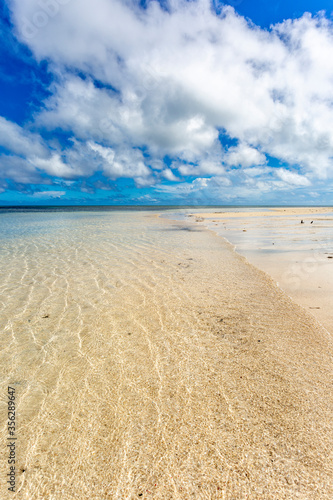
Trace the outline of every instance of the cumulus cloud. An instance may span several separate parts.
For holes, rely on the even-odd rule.
[[[315,17],[305,13],[301,18],[286,21],[265,31],[248,22],[227,5],[217,16],[208,0],[171,0],[162,8],[157,1],[150,1],[146,9],[140,8],[137,1],[97,0],[55,0],[43,3],[39,0],[9,0],[18,39],[29,46],[37,60],[47,60],[55,76],[51,96],[34,118],[35,127],[64,130],[74,138],[72,148],[47,154],[42,140],[5,121],[0,121],[0,139],[11,152],[28,158],[29,164],[52,175],[69,178],[81,175],[88,176],[98,169],[108,178],[131,177],[140,186],[151,185],[163,178],[176,183],[180,177],[197,176],[197,183],[184,183],[184,190],[217,189],[223,178],[235,189],[241,181],[246,189],[286,189],[309,186],[316,180],[333,176],[333,31],[332,22],[322,14]],[[290,167],[270,170],[267,166],[270,157]],[[212,176],[216,179],[203,186],[200,179]],[[163,165],[164,156],[171,158],[171,169]]]
[[[282,168],[276,170],[276,175],[285,182],[292,185],[299,186],[307,186],[311,185],[311,183],[307,177],[298,174],[294,172],[292,172]]]
[[[236,147],[230,147],[227,152],[224,158],[224,163],[230,166],[243,167],[245,168],[258,165],[265,163],[266,159],[265,155],[261,153],[256,149],[246,144],[241,143]]]
[[[65,163],[61,157],[60,153],[53,150],[47,144],[38,133],[33,133],[27,129],[5,119],[6,118],[0,117],[0,145],[4,148],[5,152],[0,157],[0,178],[7,178],[22,183],[37,183],[42,181],[41,174],[47,174],[51,176],[66,178],[74,178],[85,173],[81,168],[74,168],[69,164]],[[68,156],[73,155],[73,151],[69,151]],[[65,151],[64,156],[67,156]]]
[[[163,170],[161,174],[164,178],[170,181],[177,181],[179,180],[175,175],[170,168],[167,168]]]
[[[41,136],[0,117],[0,145],[6,150],[5,154],[0,155],[0,178],[7,178],[19,183],[50,183],[49,179],[42,179],[42,173],[52,177],[66,179],[77,179],[83,177],[88,177],[98,170],[102,171],[107,178],[114,180],[122,177],[134,179],[138,186],[155,183],[151,177],[152,171],[145,165],[142,152],[126,146],[119,147],[115,150],[90,141],[71,140],[72,146],[64,149],[55,150],[47,146]]]
[[[116,179],[121,177],[134,178],[139,186],[149,184],[146,179],[150,177],[151,170],[144,164],[143,156],[141,151],[132,149],[130,150],[116,151],[111,148],[102,146],[93,142],[89,142],[88,145],[100,158],[102,163],[102,168],[106,176],[112,179]]]
[[[32,156],[47,156],[48,152],[40,136],[32,133],[24,129],[18,125],[0,116],[0,145],[6,150],[17,155]]]
[[[9,179],[17,183],[29,184],[30,183],[39,183],[41,180],[41,176],[32,163],[29,162],[26,158],[22,158],[14,155],[0,155],[0,177],[2,180]]]

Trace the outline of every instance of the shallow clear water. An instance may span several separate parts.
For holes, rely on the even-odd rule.
[[[303,498],[332,499],[331,461],[327,458],[332,447],[330,394],[327,389],[332,379],[329,338],[313,319],[291,301],[262,273],[245,262],[220,238],[196,224],[159,218],[152,212],[105,211],[39,212],[2,213],[0,219],[3,234],[0,247],[0,474],[3,479],[7,472],[7,386],[16,387],[17,419],[17,493],[8,495],[3,480],[0,484],[0,499],[88,500],[139,498],[169,500],[195,498],[271,498],[271,491],[277,492],[277,498],[294,498],[300,490]],[[290,487],[289,477],[301,478]]]

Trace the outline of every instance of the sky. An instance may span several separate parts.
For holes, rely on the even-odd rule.
[[[162,205],[175,204],[200,205],[330,205],[333,199],[333,0],[284,0],[273,3],[261,0],[231,0],[227,3],[210,0],[4,0],[0,11],[0,205]]]

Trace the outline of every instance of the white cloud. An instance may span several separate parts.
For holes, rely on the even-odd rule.
[[[63,160],[60,153],[50,148],[38,133],[33,133],[27,129],[5,119],[6,118],[0,117],[0,145],[6,149],[7,153],[0,156],[0,178],[7,178],[19,183],[37,183],[42,181],[41,174],[70,179],[93,172],[94,168],[90,168],[90,172],[86,169],[82,168],[84,165],[84,159],[80,157],[83,153],[82,149],[73,167],[69,162],[75,157],[75,148],[68,151],[63,152],[63,156],[66,157],[67,163]],[[43,180],[46,184],[51,181]]]
[[[88,142],[88,146],[95,152],[100,159],[103,171],[108,178],[115,179],[122,177],[134,178],[138,185],[142,186],[146,184],[151,173],[150,169],[145,165],[142,153],[141,151],[132,149],[127,149],[115,151],[114,149],[108,147],[104,147],[98,144],[92,142]]]
[[[56,15],[47,14],[45,27],[38,25],[38,14],[41,10],[40,0],[9,0],[18,35],[31,49],[38,60],[47,59],[56,77],[51,96],[45,103],[45,108],[35,116],[35,125],[53,129],[59,127],[70,132],[76,139],[71,150],[57,151],[45,156],[45,147],[40,139],[5,122],[0,122],[0,138],[13,153],[27,156],[39,168],[51,174],[71,178],[101,169],[111,179],[130,176],[139,185],[150,185],[162,177],[175,182],[179,176],[214,176],[235,182],[235,175],[250,189],[283,189],[308,186],[317,180],[333,176],[333,34],[332,22],[321,16],[314,18],[307,14],[296,20],[288,20],[267,31],[249,24],[229,7],[224,7],[220,16],[213,13],[209,0],[170,0],[167,11],[156,2],[150,2],[146,11],[140,10],[133,0],[55,0]],[[273,174],[264,169],[268,155],[290,165],[291,171],[280,168]],[[221,130],[235,140],[236,146],[222,148],[218,139]],[[172,170],[163,168],[162,159],[165,154],[173,159]],[[94,79],[100,80],[105,88],[93,84]],[[86,79],[75,76],[79,71],[85,73]],[[139,148],[145,148],[148,154],[144,157]]]
[[[39,198],[60,198],[66,194],[66,192],[62,191],[53,191],[49,190],[51,191],[45,191],[35,192],[33,195],[34,197]]]
[[[37,183],[41,181],[41,176],[36,170],[36,169],[27,159],[12,155],[2,155],[0,158],[0,179],[10,179],[17,183],[29,184],[30,183]]]
[[[262,164],[266,162],[266,157],[256,149],[246,144],[242,143],[235,147],[231,147],[227,152],[224,159],[225,164],[238,167],[240,166],[245,168]]]
[[[46,156],[48,153],[47,148],[41,143],[43,142],[40,136],[32,133],[24,129],[18,125],[0,116],[0,145],[12,153],[19,155],[29,156],[34,155]]]
[[[170,181],[177,181],[179,180],[174,174],[170,168],[165,168],[161,173],[162,176],[166,179]]]
[[[244,168],[242,172],[243,174],[252,178],[252,177],[256,177],[258,176],[267,174],[273,171],[273,169],[269,167],[253,167],[249,168]]]
[[[281,179],[288,184],[294,185],[297,186],[307,186],[311,185],[311,183],[307,177],[298,174],[294,172],[292,172],[282,168],[276,170],[276,175]]]
[[[31,163],[41,170],[53,176],[65,178],[72,178],[78,176],[81,172],[72,168],[68,165],[64,163],[59,154],[55,153],[50,158],[44,159],[35,157],[31,159]]]

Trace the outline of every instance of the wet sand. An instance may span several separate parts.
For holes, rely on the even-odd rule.
[[[192,214],[192,216],[199,217],[206,219],[210,219],[215,218],[215,219],[234,218],[232,217],[240,218],[240,212],[242,217],[262,217],[281,216],[306,215],[310,215],[327,214],[332,213],[333,210],[332,207],[274,207],[263,210],[256,210],[246,211],[248,210],[228,211],[219,210],[212,212],[200,212]]]
[[[18,439],[17,492],[9,495],[1,482],[1,498],[28,499],[223,499],[329,499],[333,497],[332,451],[333,447],[332,344],[330,336],[316,321],[277,287],[274,282],[236,253],[226,241],[197,225],[157,218],[148,213],[98,217],[86,215],[62,221],[61,231],[52,231],[52,221],[47,220],[32,241],[22,236],[18,244],[9,240],[1,250],[2,315],[1,360],[1,422],[6,422],[6,393],[8,385],[14,385],[17,393],[17,435]],[[1,450],[6,448],[7,430],[1,425]],[[4,479],[8,466],[2,452],[0,474]]]
[[[236,251],[247,258],[249,262],[270,275],[279,286],[300,305],[310,312],[333,334],[333,310],[332,306],[333,288],[333,208],[313,207],[287,207],[285,208],[270,208],[263,211],[239,209],[237,212],[229,211],[214,213],[208,210],[190,215],[190,219],[213,230],[233,244]]]

